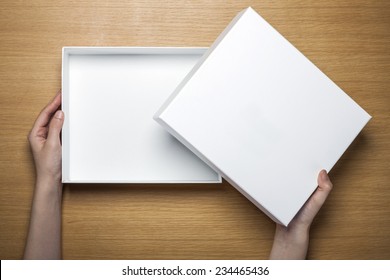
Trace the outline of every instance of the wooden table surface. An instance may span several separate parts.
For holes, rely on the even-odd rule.
[[[39,112],[61,86],[61,46],[209,46],[235,15],[245,7],[251,6],[256,10],[344,90],[373,117],[330,173],[335,188],[312,226],[308,259],[390,259],[389,125],[390,53],[390,2],[385,0],[341,0],[319,1],[310,0],[256,1],[149,1],[145,0],[129,1],[48,1],[40,0],[28,1],[2,0],[0,8],[0,259],[18,259],[22,257],[29,217],[34,181],[34,167],[26,136]],[[227,183],[217,185],[66,185],[64,189],[63,210],[63,258],[68,259],[267,259],[272,244],[274,225],[272,221]]]

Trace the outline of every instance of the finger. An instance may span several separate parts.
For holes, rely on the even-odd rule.
[[[326,171],[322,169],[318,176],[318,187],[316,191],[314,193],[312,197],[313,206],[317,212],[322,206],[326,200],[333,186]]]
[[[326,200],[332,188],[332,184],[325,170],[322,170],[318,176],[318,187],[301,209],[297,215],[296,218],[297,223],[303,225],[310,226],[313,220]]]
[[[35,122],[32,131],[33,133],[37,131],[41,128],[47,126],[47,125],[50,121],[51,118],[54,113],[59,107],[61,104],[61,91],[59,91],[53,99],[41,112]]]
[[[47,141],[48,142],[54,145],[59,144],[60,142],[60,133],[63,125],[64,119],[64,113],[60,110],[58,110],[54,115],[51,120],[49,126],[48,136]]]
[[[318,177],[318,183],[320,191],[324,192],[327,196],[329,194],[333,187],[333,185],[326,171],[322,169]]]

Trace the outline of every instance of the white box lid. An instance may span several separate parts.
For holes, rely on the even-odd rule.
[[[317,186],[317,176],[321,169],[330,170],[371,117],[333,82],[269,24],[250,7],[237,15],[155,115],[154,119],[218,172],[251,201],[277,222],[287,226]]]

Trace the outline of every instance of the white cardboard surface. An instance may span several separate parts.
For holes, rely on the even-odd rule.
[[[97,47],[63,47],[63,99],[62,108],[65,114],[65,122],[62,135],[63,153],[63,182],[108,183],[200,183],[221,182],[221,177],[155,122],[152,118],[154,113],[196,63],[204,52],[205,48],[155,48]]]
[[[317,186],[317,177],[320,169],[330,170],[371,117],[323,73],[252,9],[249,8],[238,14],[156,114],[155,118],[160,124],[218,172],[251,201],[277,222],[287,226]]]

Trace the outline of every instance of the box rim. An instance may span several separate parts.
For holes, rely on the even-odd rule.
[[[69,55],[114,55],[118,54],[121,55],[134,54],[153,55],[198,54],[202,55],[209,49],[206,47],[160,47],[120,46],[62,46],[62,65],[61,69],[62,81],[62,92],[68,92],[68,84],[65,82],[68,78],[63,79],[69,75],[69,67],[67,61]],[[62,145],[62,183],[100,183],[106,183],[118,184],[122,183],[127,184],[213,184],[222,182],[222,176],[208,165],[212,169],[217,173],[217,180],[72,180],[70,176],[69,159],[69,153],[65,148],[65,146],[69,147],[70,138],[69,133],[61,134],[62,143],[67,143],[69,144]],[[68,112],[69,97],[68,94],[62,94],[62,109],[64,113]],[[65,122],[63,130],[69,131],[70,127],[69,122]]]

